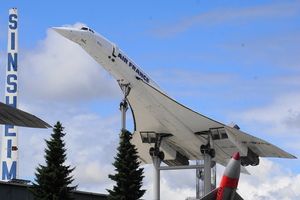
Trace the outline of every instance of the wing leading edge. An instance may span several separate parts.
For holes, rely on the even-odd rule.
[[[214,160],[223,165],[227,165],[226,160],[231,158],[234,153],[238,151],[240,152],[245,164],[257,165],[258,156],[263,157],[297,158],[296,157],[273,145],[265,141],[211,119],[184,106],[165,94],[143,81],[140,81],[140,84],[134,86],[139,88],[133,88],[127,97],[133,113],[135,125],[135,130],[132,141],[137,146],[141,160],[145,163],[152,163],[149,153],[149,148],[154,145],[148,141],[149,145],[144,144],[142,140],[142,133],[164,133],[173,135],[162,139],[161,150],[164,151],[166,161],[174,159],[179,156],[183,156],[188,160],[198,160],[203,159],[202,155],[200,151],[200,146],[207,143],[207,133],[210,134],[213,140],[213,147],[216,153]]]

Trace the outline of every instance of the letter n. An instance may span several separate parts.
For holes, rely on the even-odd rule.
[[[12,53],[8,53],[8,65],[7,63],[8,68],[7,71],[12,71],[12,67],[13,69],[13,71],[17,72],[17,53],[14,53],[14,56],[12,56]]]

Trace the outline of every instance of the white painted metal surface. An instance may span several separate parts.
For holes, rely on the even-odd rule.
[[[171,157],[174,155],[171,151],[178,152],[190,160],[203,160],[203,156],[199,149],[202,144],[207,144],[208,140],[194,133],[209,132],[214,129],[221,129],[226,135],[227,139],[222,142],[214,141],[214,147],[216,154],[213,160],[225,166],[226,164],[226,159],[230,159],[234,152],[240,151],[242,156],[247,156],[249,149],[261,157],[269,157],[294,158],[294,156],[275,146],[267,142],[207,117],[184,106],[172,98],[163,90],[135,63],[118,47],[90,28],[84,27],[80,29],[60,27],[61,28],[52,28],[57,32],[67,38],[77,43],[113,76],[117,80],[119,84],[130,84],[131,88],[130,94],[127,97],[132,110],[135,124],[135,129],[132,141],[137,146],[141,160],[145,163],[152,163],[152,159],[149,153],[149,148],[154,145],[142,143],[140,132],[171,133],[173,136],[162,139],[168,148],[161,147],[161,149],[166,155],[165,159],[176,159]]]

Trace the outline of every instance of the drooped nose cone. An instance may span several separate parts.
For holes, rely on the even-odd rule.
[[[56,32],[70,40],[79,44],[82,44],[83,42],[84,35],[82,30],[76,29],[77,28],[60,27],[52,27],[52,29],[56,31]]]
[[[67,38],[69,38],[71,35],[71,30],[67,28],[61,27],[52,27],[53,31],[54,30],[61,35]]]

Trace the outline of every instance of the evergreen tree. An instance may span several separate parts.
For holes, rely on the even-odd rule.
[[[139,168],[140,163],[138,160],[137,150],[133,144],[129,141],[132,139],[132,135],[129,131],[122,129],[121,141],[118,150],[117,157],[115,157],[115,161],[112,165],[116,168],[115,171],[118,172],[114,175],[107,175],[110,179],[116,182],[116,186],[114,186],[112,190],[106,189],[110,194],[109,199],[114,200],[136,200],[143,196],[146,190],[141,190],[142,184],[142,179],[144,178],[143,173],[143,168]]]
[[[65,135],[65,133],[62,133],[63,129],[62,124],[58,121],[54,127],[51,136],[50,141],[46,140],[47,147],[45,150],[45,156],[46,165],[44,166],[39,164],[39,167],[36,168],[37,172],[35,174],[36,177],[35,180],[37,184],[33,183],[33,187],[29,189],[34,196],[36,200],[69,200],[73,199],[70,191],[76,189],[77,186],[68,187],[72,183],[74,179],[70,175],[74,170],[76,168],[70,168],[70,166],[65,166],[64,164],[67,158],[66,153],[65,144],[62,139]]]

